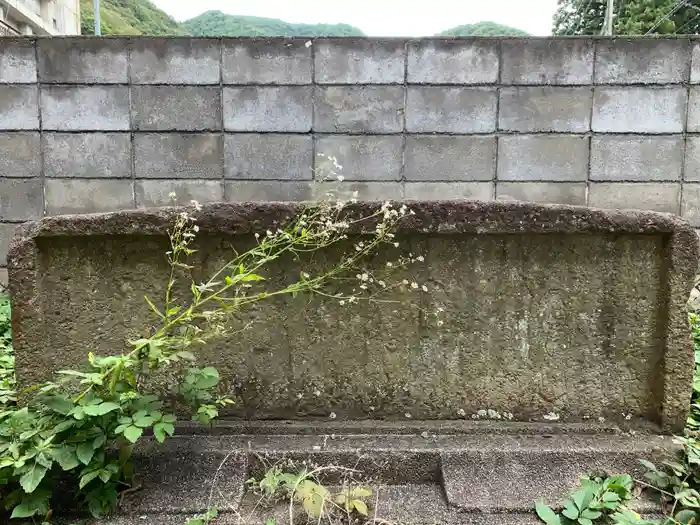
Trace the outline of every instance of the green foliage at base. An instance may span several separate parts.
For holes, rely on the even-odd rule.
[[[164,36],[176,36],[188,34],[185,28],[166,13],[158,8],[148,0],[100,0],[101,29],[103,35],[141,35]],[[92,0],[80,0],[81,20],[81,35],[94,35],[94,12]]]
[[[242,16],[226,14],[220,11],[208,11],[183,23],[185,29],[195,36],[281,36],[292,37],[297,36],[304,37],[327,36],[364,36],[363,32],[356,27],[345,24],[293,24],[277,19],[249,16]]]
[[[471,24],[460,25],[439,33],[438,36],[456,36],[460,37],[471,36],[529,36],[529,33],[516,28],[488,21]]]

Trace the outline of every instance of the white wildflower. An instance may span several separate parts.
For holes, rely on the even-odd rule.
[[[385,282],[383,280],[379,280],[378,283],[380,287],[385,288],[386,286]]]
[[[335,412],[331,412],[329,415],[330,420],[331,419],[335,419],[337,416]]]
[[[437,321],[437,326],[439,327],[443,325],[444,323],[444,321],[440,320]]]
[[[190,202],[192,206],[194,206],[197,211],[201,210],[202,208],[202,207],[199,202],[195,200],[191,200]]]
[[[417,289],[419,287],[418,283],[414,282],[412,282],[410,286],[411,286],[412,289]]]
[[[199,227],[198,225],[194,225],[193,228],[194,233],[199,232]]]
[[[551,412],[549,413],[544,415],[543,418],[544,419],[548,421],[556,421],[560,419],[560,416],[557,414],[553,412]]]
[[[321,394],[321,392],[317,389],[314,391],[314,395],[317,397],[319,397]]]
[[[391,262],[387,262],[386,265],[388,267],[393,267],[393,263]]]
[[[409,284],[408,280],[404,279],[402,282],[403,285],[407,285]]]
[[[412,415],[411,414],[407,412],[407,413],[404,414],[407,419],[408,417],[408,419],[412,418]]]
[[[309,279],[310,277],[310,275],[306,272],[302,272],[302,277],[305,279]]]
[[[601,424],[602,423],[605,421],[605,418],[601,416],[601,417],[598,418],[598,420]]]
[[[274,234],[269,230],[267,230],[266,233],[267,236],[271,236]]]
[[[625,420],[629,420],[627,421],[631,420],[632,416],[632,414],[629,414],[625,415]]]
[[[344,306],[346,302],[344,301],[346,300],[340,300],[339,303],[341,306]]]
[[[303,394],[301,393],[299,393],[296,395],[297,399],[301,399],[303,398]]]
[[[457,411],[457,413],[460,417],[464,417],[466,414],[465,410],[461,408]]]
[[[423,292],[427,292],[428,290],[427,286],[426,285],[422,285],[421,288]]]
[[[310,41],[306,41],[304,45],[305,45],[306,48],[308,48],[312,46],[312,41],[308,40]]]
[[[257,231],[254,235],[256,239],[259,239],[260,235]]]
[[[364,272],[366,273],[362,273],[361,278],[362,281],[366,281],[370,278],[369,277],[368,273]]]
[[[170,192],[169,194],[169,198],[172,199],[176,199],[176,193],[174,192]]]
[[[398,248],[399,246],[399,242],[394,242],[393,245]]]
[[[415,259],[420,262],[424,262],[424,256],[420,255]]]

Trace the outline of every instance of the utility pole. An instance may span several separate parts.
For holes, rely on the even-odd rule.
[[[94,16],[94,32],[95,36],[101,36],[100,8],[100,0],[93,0]]]
[[[614,14],[614,0],[607,0],[607,6],[605,16],[605,21],[603,34],[606,36],[613,36]]]

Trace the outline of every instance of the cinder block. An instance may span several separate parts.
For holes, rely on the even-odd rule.
[[[37,71],[34,45],[34,41],[25,39],[18,39],[5,37],[0,40],[0,84],[7,83],[12,83],[16,84],[25,83],[35,83],[37,80]]]
[[[647,210],[678,214],[680,207],[680,184],[676,183],[602,183],[591,182],[589,188],[589,206],[598,208]]]
[[[533,182],[498,182],[496,186],[496,198],[499,200],[510,200],[532,202],[548,204],[586,205],[586,184],[583,182],[579,183]]]
[[[585,181],[587,177],[589,153],[589,139],[585,136],[512,135],[500,137],[498,145],[498,180],[517,181]]]
[[[131,82],[135,84],[220,84],[220,48],[218,39],[183,37],[185,38],[157,38],[137,39],[132,42],[131,59]]]
[[[616,38],[597,41],[595,72],[595,84],[665,84],[687,82],[689,73],[690,63],[689,41],[684,39],[664,39]]]
[[[408,88],[406,110],[406,131],[413,132],[488,133],[494,132],[496,128],[497,110],[497,90],[489,88],[430,87],[413,86]]]
[[[140,208],[167,206],[175,204],[186,205],[194,200],[202,204],[223,201],[223,185],[222,181],[206,180],[135,180],[135,188],[136,206]],[[170,197],[170,193],[175,193],[175,200]]]
[[[41,176],[40,136],[38,132],[11,132],[9,133],[0,133],[0,177],[21,177],[26,178]]]
[[[221,94],[219,87],[189,86],[133,86],[131,106],[133,127],[137,130],[155,131],[170,130],[192,131],[199,130],[220,130],[222,121]]]
[[[313,110],[312,103],[312,87],[286,86],[288,87],[224,87],[223,100],[224,128],[228,131],[236,131],[251,132],[255,131],[282,132],[307,132],[311,131]]]
[[[72,178],[131,178],[131,152],[130,135],[126,133],[54,133],[48,132],[43,134],[42,141],[45,177]]]
[[[8,273],[6,268],[0,268],[0,286],[5,287],[8,285]]]
[[[252,181],[226,181],[224,189],[225,200],[229,202],[261,202],[268,201],[295,202],[312,200],[312,191],[308,182]]]
[[[0,179],[0,220],[13,221],[25,221],[39,219],[43,213],[43,197],[41,180],[37,178],[31,179],[11,179]]]
[[[77,83],[99,83],[104,84],[128,82],[128,64],[126,43],[123,39],[77,38],[38,39],[38,78],[42,82]]]
[[[134,209],[134,199],[133,184],[131,180],[99,180],[77,179],[45,179],[46,216],[69,214],[93,213]]]
[[[499,129],[506,131],[533,132],[568,132],[581,133],[590,131],[590,116],[592,97],[591,88],[585,87],[533,87],[502,88],[500,92],[499,119]]]
[[[687,132],[696,132],[700,131],[700,86],[692,86],[689,90],[687,123]]]
[[[253,40],[231,39],[224,39],[222,53],[222,75],[224,84],[273,84],[277,85],[292,84],[312,84],[312,57],[311,48],[305,44],[310,40],[304,38],[281,39],[257,39]]]
[[[682,136],[660,137],[614,136],[593,136],[591,144],[590,178],[594,180],[623,181],[675,181],[680,180],[683,163],[683,140]]]
[[[695,84],[700,83],[700,42],[696,41],[691,41],[691,62],[690,83]]]
[[[315,51],[315,82],[323,84],[399,84],[404,82],[405,54],[405,42],[398,40],[391,40],[343,38],[344,39],[318,39],[314,41]]]
[[[218,179],[223,177],[223,138],[221,134],[169,134],[145,133],[134,135],[134,170],[136,178],[195,179]]]
[[[493,200],[493,183],[489,182],[406,182],[404,185],[404,199],[409,200],[473,200],[488,201]]]
[[[361,201],[371,202],[392,200],[399,201],[404,199],[404,188],[402,183],[398,182],[365,182],[351,181],[342,183],[334,186],[334,194],[339,198],[347,201],[354,198]],[[327,198],[326,193],[329,187],[329,184],[313,184],[311,187],[313,193],[312,198],[317,201]]]
[[[683,131],[686,108],[686,92],[684,88],[624,87],[595,87],[592,120],[592,128],[594,132],[602,132],[621,133],[625,132],[642,133],[679,133]]]
[[[314,130],[320,132],[397,133],[403,131],[404,119],[404,88],[397,86],[320,86],[315,90],[314,103]]]
[[[700,183],[687,183],[683,185],[683,192],[681,210],[681,216],[688,221],[691,225],[696,227],[700,226]]]
[[[6,258],[9,248],[10,243],[19,224],[13,223],[0,223],[0,266],[6,266]]]
[[[492,136],[444,136],[426,135],[422,136],[410,135],[406,137],[404,178],[410,181],[489,181],[494,179],[496,159],[496,138]]]
[[[124,86],[45,86],[41,92],[42,123],[44,130],[72,131],[105,130],[124,131],[129,130],[130,123],[129,112],[129,97],[128,88]]]
[[[342,168],[338,170],[345,180],[352,181],[382,181],[399,180],[401,176],[403,140],[402,136],[344,136],[325,136],[317,137],[316,148],[317,155],[314,161],[315,178],[323,177],[328,175],[326,168],[327,164],[326,157],[335,157]]]
[[[499,48],[500,42],[496,40],[420,40],[408,43],[407,72],[407,83],[441,84],[494,84],[498,82],[499,64]]]
[[[312,180],[313,148],[313,140],[310,135],[288,134],[226,134],[224,141],[224,170],[226,178],[237,179],[267,179],[290,180]]]
[[[26,85],[0,85],[0,130],[31,130],[39,128],[38,91],[36,86]]]
[[[700,182],[700,136],[693,135],[689,135],[686,139],[685,162],[683,179],[687,181],[693,181]]]
[[[576,39],[507,39],[502,41],[501,71],[501,84],[532,85],[585,85],[591,83],[593,77],[594,45],[592,40]]]

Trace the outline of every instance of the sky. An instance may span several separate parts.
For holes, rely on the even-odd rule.
[[[292,23],[345,23],[358,27],[369,36],[429,36],[458,25],[490,21],[519,28],[537,36],[546,36],[551,33],[552,17],[558,0],[412,0],[366,0],[195,0],[152,0],[159,7],[181,22],[209,10],[219,10],[228,14],[258,16],[276,18]]]

